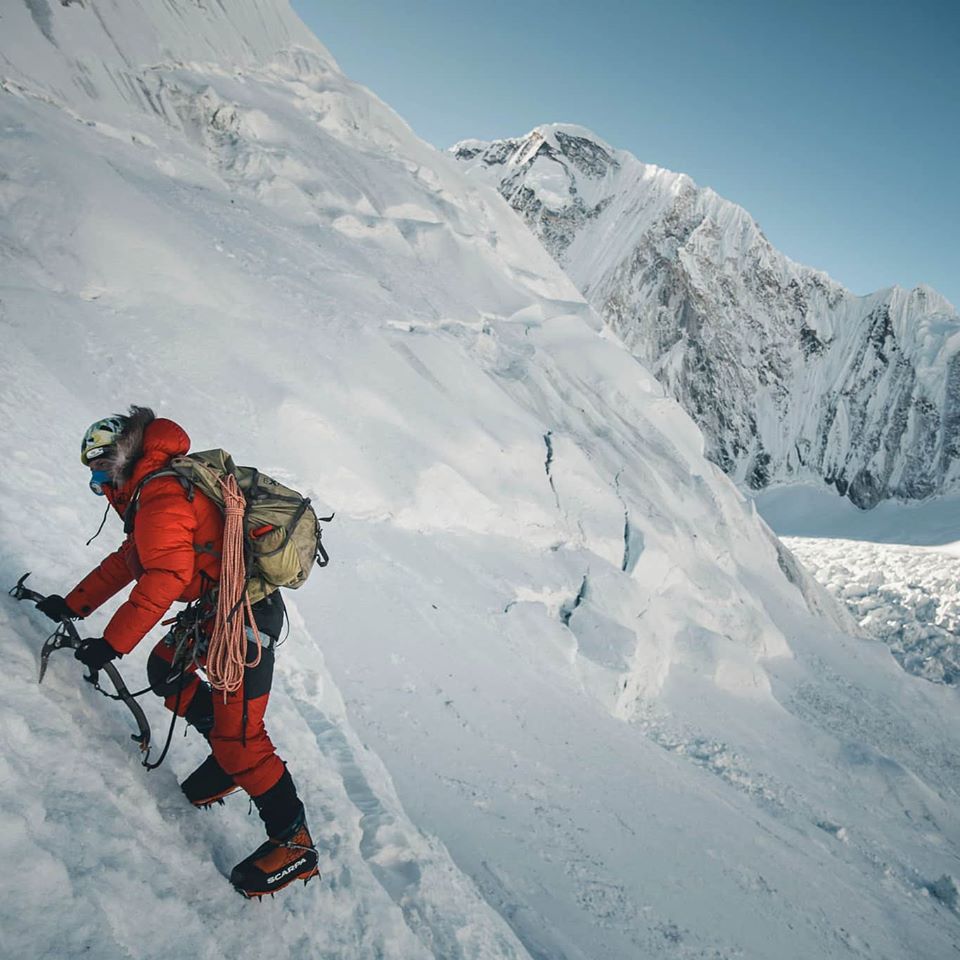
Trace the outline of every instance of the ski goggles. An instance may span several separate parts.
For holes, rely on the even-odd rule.
[[[92,470],[91,478],[89,482],[89,486],[92,492],[98,496],[104,496],[105,492],[104,487],[112,484],[108,471],[102,469]]]

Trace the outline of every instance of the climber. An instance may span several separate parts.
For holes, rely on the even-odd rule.
[[[128,415],[116,415],[94,422],[82,438],[81,460],[91,470],[90,489],[103,496],[123,519],[131,502],[137,500],[135,516],[126,519],[127,536],[123,544],[65,596],[51,595],[37,607],[53,620],[85,618],[133,580],[136,585],[108,623],[102,636],[85,639],[74,655],[93,671],[131,651],[177,601],[188,603],[169,633],[154,646],[146,666],[151,690],[209,741],[211,753],[182,784],[184,795],[196,806],[205,809],[240,788],[253,798],[269,839],[231,871],[230,882],[247,898],[275,892],[296,880],[318,876],[318,858],[292,776],[277,754],[263,723],[273,676],[276,640],[281,634],[285,611],[279,589],[251,605],[260,643],[255,645],[253,628],[247,627],[247,652],[241,687],[233,692],[216,691],[196,673],[203,669],[214,609],[211,591],[219,582],[224,525],[222,508],[196,487],[189,487],[170,475],[143,480],[189,450],[189,438],[183,429],[171,420],[156,417],[149,408],[132,406]]]

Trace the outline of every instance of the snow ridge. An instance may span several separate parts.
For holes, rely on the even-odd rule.
[[[922,499],[954,487],[960,474],[960,322],[951,303],[927,286],[908,291],[896,287],[858,298],[821,272],[794,263],[773,248],[749,213],[684,176],[641,162],[625,151],[615,150],[584,128],[554,123],[536,128],[524,137],[490,142],[464,141],[450,149],[472,177],[494,185],[525,220],[605,320],[695,419],[706,435],[708,456],[736,480],[752,490],[812,477],[829,483],[863,509],[887,498]]]

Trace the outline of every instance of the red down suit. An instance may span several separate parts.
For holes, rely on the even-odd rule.
[[[195,601],[209,582],[219,578],[224,523],[219,506],[195,488],[191,500],[177,478],[159,477],[143,485],[133,529],[121,546],[81,581],[65,599],[70,608],[85,618],[127,585],[137,581],[126,601],[120,606],[104,630],[104,639],[120,654],[128,654],[165,615],[173,603]],[[222,768],[251,796],[258,796],[277,783],[285,770],[262,723],[272,678],[273,651],[263,665],[270,668],[267,676],[262,669],[252,686],[245,677],[245,688],[225,698],[217,691],[212,698],[213,724],[209,734],[212,751]],[[149,423],[144,430],[142,452],[124,483],[103,488],[111,505],[122,518],[140,481],[150,473],[165,467],[173,457],[187,454],[191,442],[185,431],[172,420],[158,418]],[[180,693],[179,714],[186,715],[201,684],[193,672]],[[151,661],[172,659],[172,649],[161,640],[151,654]],[[173,710],[177,697],[164,691],[166,705]]]

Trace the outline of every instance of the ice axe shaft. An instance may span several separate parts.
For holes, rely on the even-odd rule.
[[[98,671],[92,670],[83,678],[106,696],[123,701],[133,715],[140,733],[131,736],[138,743],[146,764],[149,755],[151,734],[149,724],[143,710],[131,694],[114,664],[107,662],[102,668],[115,688],[117,694],[111,694],[100,687]],[[75,649],[80,646],[81,639],[74,624],[70,620],[62,619],[53,633],[46,640],[41,649],[38,683],[42,683],[47,668],[50,655],[56,650],[64,648]],[[9,590],[9,595],[18,600],[29,600],[38,604],[47,598],[43,595],[25,586],[25,582],[30,573],[28,572],[19,579],[14,587]]]

